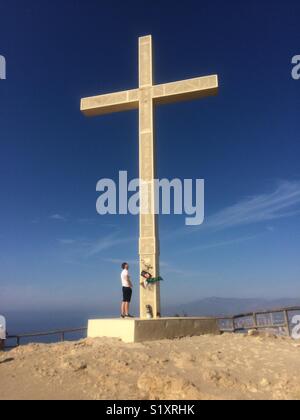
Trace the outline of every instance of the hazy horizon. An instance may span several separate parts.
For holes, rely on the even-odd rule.
[[[7,326],[9,335],[35,332],[41,332],[54,330],[86,327],[89,319],[102,318],[119,317],[120,313],[118,304],[104,307],[103,305],[90,304],[86,306],[53,308],[53,307],[45,308],[7,309],[3,311],[0,310],[0,314],[5,316],[7,320]],[[265,299],[261,298],[226,298],[210,297],[168,306],[163,304],[162,311],[162,316],[173,316],[177,315],[186,316],[227,316],[254,311],[277,309],[281,307],[296,306],[300,306],[300,298]],[[135,300],[132,307],[132,314],[138,315],[138,305]]]

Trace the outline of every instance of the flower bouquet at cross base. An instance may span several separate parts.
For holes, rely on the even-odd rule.
[[[153,277],[150,273],[146,271],[142,271],[141,273],[141,277],[144,279],[142,283],[141,282],[142,287],[146,288],[149,286],[160,282],[163,281],[163,278],[159,276],[157,277]]]

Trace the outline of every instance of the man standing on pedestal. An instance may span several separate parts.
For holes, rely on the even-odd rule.
[[[133,318],[129,313],[130,301],[131,303],[133,285],[130,278],[129,271],[129,267],[128,263],[123,263],[122,266],[121,278],[123,295],[123,300],[121,308],[121,317],[124,318]]]

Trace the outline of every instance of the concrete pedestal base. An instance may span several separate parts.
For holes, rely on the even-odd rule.
[[[159,319],[146,320],[138,319],[108,319],[90,320],[88,324],[88,338],[94,338],[109,337],[122,339],[124,342],[129,343],[167,339],[171,339],[188,336],[197,336],[205,334],[219,334],[220,332],[216,318],[161,318]]]

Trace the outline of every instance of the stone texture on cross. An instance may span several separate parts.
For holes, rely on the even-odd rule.
[[[85,98],[81,102],[81,111],[87,116],[97,116],[115,112],[139,109],[139,156],[140,180],[149,186],[148,195],[141,194],[141,208],[146,204],[142,202],[147,200],[152,210],[144,214],[140,213],[140,238],[139,243],[140,265],[141,270],[151,271],[154,277],[159,277],[159,239],[157,219],[155,212],[155,200],[154,181],[156,177],[156,168],[154,130],[154,105],[166,104],[179,101],[196,99],[217,94],[218,90],[218,75],[202,77],[170,83],[154,85],[153,80],[153,61],[152,36],[139,37],[139,88],[120,92]],[[140,289],[140,317],[144,319],[147,317],[147,305],[151,306],[154,319],[161,315],[160,300],[160,283]]]

